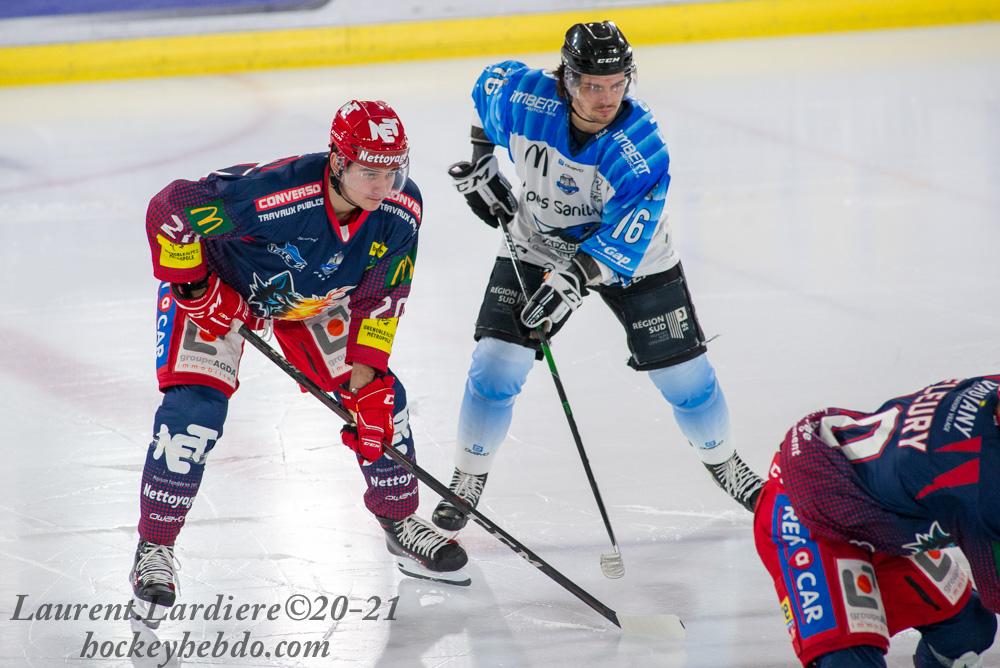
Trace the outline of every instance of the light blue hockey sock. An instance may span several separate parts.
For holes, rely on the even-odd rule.
[[[693,359],[670,367],[649,371],[649,377],[672,407],[677,422],[683,434],[696,449],[701,460],[707,464],[716,464],[726,461],[736,450],[729,436],[729,413],[724,394],[716,378],[714,370],[704,353],[703,354]]]
[[[532,349],[485,336],[479,341],[473,354],[458,421],[458,436],[455,466],[464,472],[477,475],[488,473],[492,465],[496,451],[505,438],[511,422],[514,403],[535,360],[535,354]]]

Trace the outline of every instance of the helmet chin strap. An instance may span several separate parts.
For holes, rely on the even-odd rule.
[[[333,168],[330,171],[330,183],[336,193],[349,204],[354,208],[361,209],[361,205],[352,200],[341,188],[339,179],[335,176]]]

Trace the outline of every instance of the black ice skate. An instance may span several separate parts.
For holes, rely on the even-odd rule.
[[[764,482],[764,480],[748,467],[735,451],[731,458],[720,464],[704,464],[717,484],[728,494],[752,513]]]
[[[456,468],[449,486],[450,491],[469,503],[475,508],[483,492],[488,474],[475,475],[465,473]],[[442,530],[455,532],[461,530],[467,524],[468,518],[458,507],[446,500],[442,500],[438,505],[432,515],[432,522]]]
[[[438,533],[429,523],[415,515],[411,515],[401,520],[395,520],[378,517],[379,521],[385,531],[387,548],[391,554],[395,555],[399,570],[407,576],[462,586],[470,585],[471,579],[461,570],[468,560],[466,552],[457,542]]]
[[[154,629],[158,628],[162,617],[168,608],[173,605],[178,589],[176,574],[179,564],[175,561],[172,546],[160,545],[145,541],[140,541],[137,548],[133,567],[130,578],[134,594],[133,603],[133,610],[137,619],[147,626]]]

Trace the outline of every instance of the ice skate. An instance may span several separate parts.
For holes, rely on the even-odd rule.
[[[483,492],[488,474],[475,475],[465,473],[456,468],[449,486],[450,491],[466,501],[475,508]],[[458,507],[446,500],[442,500],[438,505],[432,515],[432,521],[439,528],[445,531],[457,532],[466,526],[468,519],[467,514],[461,511]]]
[[[172,546],[160,545],[146,541],[140,541],[137,547],[134,563],[130,578],[134,594],[133,601],[133,610],[137,619],[147,626],[154,629],[158,628],[163,614],[174,603],[178,589],[176,574],[179,564],[175,561]]]
[[[704,464],[720,487],[750,512],[753,513],[757,499],[764,483],[763,479],[748,467],[735,451],[730,458],[719,464]]]
[[[415,515],[411,515],[401,520],[395,520],[379,517],[379,521],[385,531],[387,548],[391,554],[395,555],[398,567],[402,573],[411,577],[462,586],[470,585],[471,579],[461,570],[468,560],[466,552],[457,542],[442,535],[429,523]]]

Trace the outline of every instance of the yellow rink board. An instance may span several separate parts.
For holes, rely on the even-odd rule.
[[[0,48],[0,85],[10,85],[235,72],[266,69],[340,65],[548,51],[557,51],[566,28],[574,22],[614,19],[634,44],[640,45],[978,22],[1000,19],[1000,0],[742,0],[701,4],[669,5],[386,24],[241,32],[53,44]]]

